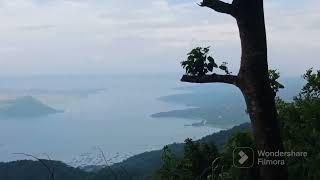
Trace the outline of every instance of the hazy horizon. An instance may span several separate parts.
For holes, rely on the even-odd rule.
[[[212,52],[217,62],[228,61],[232,72],[237,72],[240,60],[240,45],[238,32],[236,24],[232,18],[215,12],[207,8],[200,8],[196,5],[197,1],[181,0],[163,0],[149,1],[145,0],[133,1],[126,0],[120,1],[113,0],[106,2],[94,0],[90,1],[60,0],[45,1],[33,0],[0,0],[0,19],[4,22],[0,26],[0,57],[1,75],[60,74],[101,74],[110,73],[115,74],[164,73],[183,72],[179,63],[185,58],[188,51],[197,46],[212,46]],[[266,23],[269,52],[269,60],[270,68],[279,70],[284,77],[293,76],[300,76],[307,69],[311,67],[319,68],[318,62],[320,43],[320,25],[318,8],[320,4],[318,0],[299,1],[295,0],[288,2],[284,0],[265,0]]]
[[[3,82],[3,86],[9,89],[5,91],[0,87],[0,162],[27,158],[25,156],[12,154],[21,152],[28,153],[42,157],[44,153],[49,154],[51,158],[77,166],[82,164],[91,165],[101,164],[96,147],[100,147],[106,154],[107,158],[117,157],[112,160],[118,162],[131,156],[147,151],[160,149],[165,145],[176,142],[180,142],[189,137],[196,139],[220,130],[220,127],[198,127],[184,126],[199,121],[198,119],[166,118],[156,119],[151,117],[152,113],[188,108],[184,103],[178,104],[163,102],[157,98],[168,95],[182,93],[186,91],[174,89],[182,85],[173,78],[161,78],[157,85],[150,86],[156,77],[142,78],[121,77],[117,78],[102,77],[93,79],[82,77],[72,77],[60,79],[55,77],[49,78],[8,80]],[[22,116],[21,113],[25,113],[23,106],[30,111],[38,112],[44,108],[39,104],[35,106],[34,101],[30,98],[18,98],[26,96],[31,96],[35,99],[54,109],[64,111],[59,113],[40,116]],[[3,116],[2,99],[6,99],[17,99],[18,105],[13,116]],[[230,127],[234,124],[229,122]]]
[[[176,78],[177,81],[180,81],[181,77],[186,73],[183,71],[179,72],[167,72],[163,73],[159,72],[140,72],[120,73],[90,73],[56,73],[58,74],[50,73],[45,73],[41,74],[37,73],[33,74],[32,73],[18,74],[0,74],[0,79],[13,78],[25,79],[26,78],[31,78],[52,77],[93,77],[91,78],[98,77],[128,77],[141,77],[145,76],[154,77],[172,77]],[[293,79],[301,79],[303,75],[309,68],[308,68],[300,74],[284,74],[282,73],[277,69],[280,74],[281,75],[280,80]],[[182,82],[181,83],[187,84],[189,83]],[[316,69],[313,67],[309,67],[314,69]]]
[[[320,179],[320,173],[316,167],[319,163],[320,115],[320,0],[124,0],[0,0],[0,102],[0,180],[40,180],[44,179],[77,180],[84,179],[88,180],[113,179],[119,180],[184,179]]]

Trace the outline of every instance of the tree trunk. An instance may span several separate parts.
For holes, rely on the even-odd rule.
[[[236,18],[240,34],[242,50],[241,65],[238,76],[239,80],[239,86],[245,98],[248,112],[250,117],[257,150],[263,150],[273,152],[284,150],[280,134],[275,103],[274,94],[270,86],[268,72],[266,35],[264,15],[263,4],[263,0],[236,0],[232,3],[235,8],[235,18]],[[287,179],[287,175],[286,166],[276,165],[270,165],[268,166],[259,166],[259,175],[261,180],[283,180]]]
[[[184,75],[181,80],[185,82],[198,83],[210,83],[221,82],[235,85],[240,88],[246,101],[248,111],[251,121],[255,141],[257,150],[262,150],[270,152],[284,151],[278,123],[277,112],[275,104],[275,94],[271,88],[268,71],[267,52],[267,46],[264,13],[263,0],[233,0],[232,4],[226,3],[220,0],[204,0],[199,5],[203,7],[208,7],[218,12],[228,14],[236,18],[240,34],[241,44],[242,49],[241,66],[237,76],[229,75],[220,75],[214,74],[197,77],[197,76]],[[286,165],[258,165],[259,171],[259,180],[284,180],[288,179]],[[277,160],[285,160],[277,158],[279,159],[273,158]]]

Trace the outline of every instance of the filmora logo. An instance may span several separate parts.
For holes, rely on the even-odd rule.
[[[239,147],[235,149],[234,148],[233,155],[233,165],[238,168],[249,168],[253,167],[254,163],[254,152],[252,148],[248,147]]]

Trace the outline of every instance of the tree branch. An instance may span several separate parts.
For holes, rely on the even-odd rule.
[[[233,15],[231,16],[235,16],[234,10],[234,6],[232,4],[226,3],[222,1],[218,0],[202,0],[204,1],[200,3],[199,6],[203,7],[207,7],[212,9],[218,12]]]
[[[53,167],[54,168],[53,166],[52,169],[45,163],[45,160],[38,158],[35,156],[29,154],[23,153],[14,153],[12,154],[20,155],[24,155],[24,156],[33,158],[39,162],[47,169],[51,179],[54,180],[55,180],[54,171]]]
[[[183,75],[182,79],[181,80],[182,82],[197,83],[223,83],[232,84],[238,86],[238,77],[233,75],[223,75],[213,74],[211,75],[197,76]]]

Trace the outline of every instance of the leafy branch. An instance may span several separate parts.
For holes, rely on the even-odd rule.
[[[269,74],[270,84],[271,88],[275,94],[281,89],[284,89],[284,85],[278,82],[278,80],[280,77],[280,73],[276,70],[269,70]]]
[[[219,69],[223,71],[228,75],[232,74],[231,73],[228,69],[227,65],[228,63],[227,62],[223,62],[220,66],[218,66],[213,57],[209,55],[210,47],[206,47],[202,48],[203,47],[197,47],[190,51],[187,55],[188,55],[187,60],[181,62],[182,67],[186,70],[186,74],[188,75],[195,76],[205,76],[208,72],[213,72],[214,68],[215,68]]]

